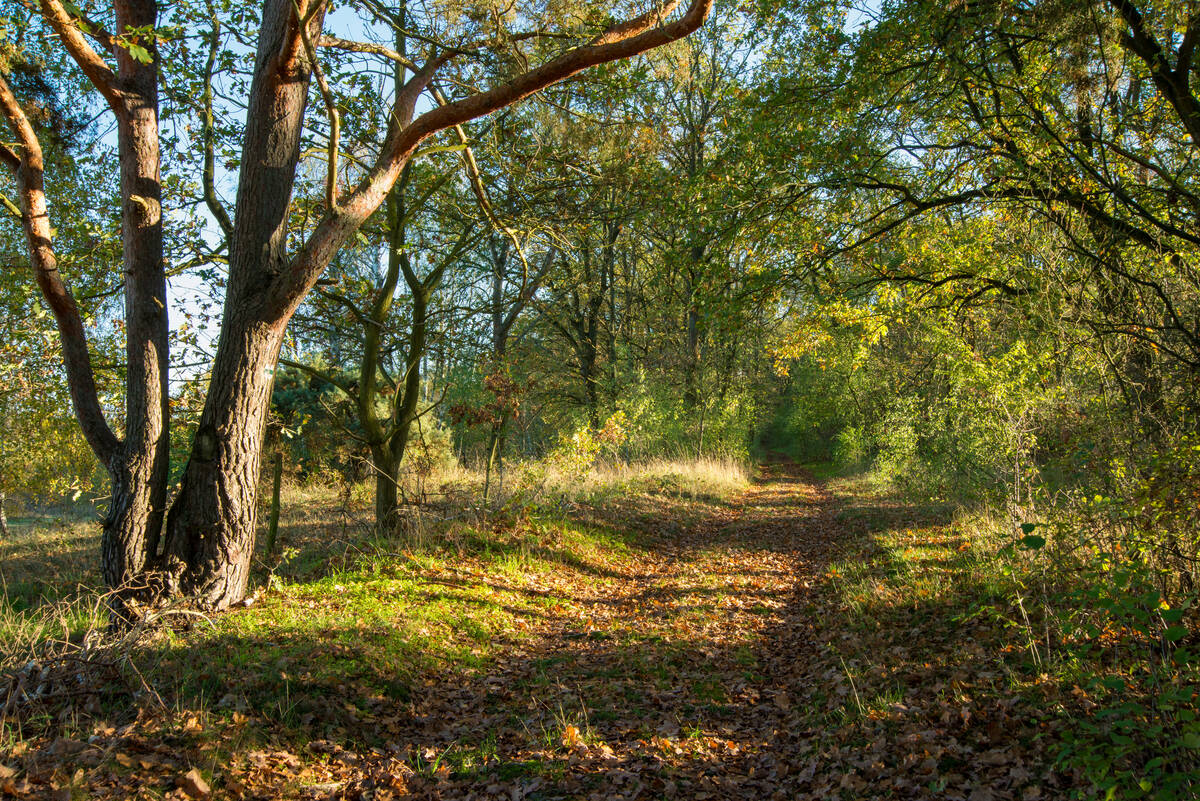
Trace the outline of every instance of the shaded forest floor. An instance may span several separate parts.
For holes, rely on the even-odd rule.
[[[852,480],[819,481],[801,467],[766,464],[753,484],[737,497],[690,499],[651,490],[578,507],[551,521],[520,516],[424,550],[399,550],[361,544],[344,550],[336,571],[297,540],[290,565],[253,606],[153,638],[99,687],[83,688],[76,700],[6,721],[0,748],[0,795],[60,798],[668,798],[834,798],[1045,799],[1067,797],[1076,780],[1051,768],[1051,748],[1071,710],[1086,707],[1086,694],[1042,673],[1010,622],[987,613],[986,602],[1002,592],[976,564],[977,546],[956,530],[943,509],[910,506],[866,491]]]

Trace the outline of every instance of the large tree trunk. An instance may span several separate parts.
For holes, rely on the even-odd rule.
[[[311,70],[299,40],[294,5],[287,0],[268,0],[264,8],[253,81],[251,85],[233,232],[230,241],[230,274],[223,312],[223,324],[205,402],[179,492],[169,515],[163,561],[168,574],[179,578],[171,590],[193,596],[201,606],[223,610],[244,597],[254,547],[260,455],[275,367],[286,325],[314,277],[295,285],[287,250],[287,228]],[[320,31],[324,5],[309,20],[310,30]]]
[[[169,466],[168,321],[164,264],[158,129],[158,55],[151,45],[152,63],[138,62],[123,48],[117,48],[116,59],[124,101],[117,114],[120,167],[126,339],[126,386],[125,437],[108,465],[112,484],[111,500],[102,530],[102,576],[109,587],[121,587],[142,571],[157,552],[165,509]],[[117,29],[154,27],[157,15],[155,2],[116,3]]]
[[[239,601],[244,595],[254,548],[260,456],[275,365],[282,339],[283,326],[268,326],[257,321],[241,321],[233,314],[223,329],[207,397],[178,496],[169,516],[163,560],[168,571],[181,576],[175,590],[193,597],[203,606],[219,610]]]
[[[104,583],[111,588],[120,588],[130,583],[154,559],[161,532],[166,491],[166,475],[165,464],[160,466],[154,458],[146,459],[144,454],[132,454],[133,458],[118,464],[110,472],[110,501],[102,523],[101,542],[101,570]]]

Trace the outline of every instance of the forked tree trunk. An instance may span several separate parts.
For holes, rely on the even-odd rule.
[[[270,0],[265,4],[250,97],[230,252],[230,274],[222,318],[223,322],[205,403],[178,495],[169,514],[162,563],[169,575],[178,579],[170,589],[193,597],[201,606],[223,610],[244,597],[254,548],[260,456],[274,372],[286,325],[308,287],[292,285],[287,244],[288,215],[299,157],[300,139],[311,71],[297,36],[294,5],[286,0]],[[324,5],[308,20],[311,30],[321,30]]]
[[[371,447],[376,471],[376,528],[381,534],[394,534],[398,518],[398,483],[410,433],[418,414],[422,374],[421,365],[427,351],[427,334],[430,300],[452,256],[454,250],[423,279],[414,271],[406,246],[409,212],[404,201],[409,172],[407,166],[400,180],[389,193],[386,203],[386,216],[388,228],[388,270],[369,319],[373,322],[365,332],[364,358],[361,365],[358,409],[360,422],[373,439]],[[398,281],[402,273],[409,289],[412,305],[412,316],[403,383],[397,388],[386,424],[378,419],[374,400],[380,338]],[[401,91],[402,74],[397,72],[397,92]],[[403,39],[397,38],[397,48],[403,50]]]
[[[260,453],[275,364],[287,321],[340,247],[379,206],[420,143],[437,132],[502,108],[591,66],[631,57],[694,32],[708,14],[712,0],[695,0],[680,20],[663,22],[674,2],[613,26],[587,44],[567,51],[493,88],[427,111],[413,121],[418,98],[448,56],[433,57],[397,97],[379,159],[339,207],[336,168],[327,187],[327,210],[294,258],[287,257],[287,230],[310,78],[312,38],[320,34],[327,1],[265,0],[247,111],[236,207],[229,243],[229,277],[220,340],[199,425],[180,491],[169,514],[161,557],[178,590],[210,608],[222,609],[243,598],[253,549]],[[41,0],[38,8],[75,61],[116,112],[120,144],[128,371],[125,439],[118,439],[107,424],[96,390],[82,317],[58,272],[43,187],[41,148],[18,100],[0,75],[0,111],[20,145],[0,144],[0,160],[14,172],[30,254],[38,284],[59,325],[73,402],[85,436],[114,479],[113,504],[105,529],[105,572],[114,581],[134,574],[149,562],[159,540],[167,473],[167,324],[158,161],[157,104],[158,59],[150,36],[151,64],[134,61],[131,48],[115,46],[116,75],[92,48],[61,1]],[[157,5],[153,0],[116,2],[117,34],[155,27]]]
[[[43,149],[20,101],[0,75],[0,111],[17,143],[16,149],[0,144],[0,159],[13,171],[29,253],[38,285],[58,324],[71,399],[85,438],[112,478],[112,498],[102,533],[102,572],[109,586],[120,587],[140,572],[154,554],[161,532],[168,468],[168,332],[166,288],[163,253],[158,124],[158,53],[152,36],[141,44],[151,58],[138,61],[127,47],[114,47],[115,71],[93,49],[61,3],[44,0],[38,9],[64,46],[113,111],[117,129],[123,253],[122,266],[125,307],[126,364],[124,437],[117,437],[105,418],[106,411],[97,394],[84,322],[77,305],[58,268],[51,214],[45,195]],[[151,0],[129,0],[112,4],[118,31],[154,29],[157,21],[157,4]]]

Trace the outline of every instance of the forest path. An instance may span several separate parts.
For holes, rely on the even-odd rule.
[[[988,656],[967,642],[957,645],[940,631],[896,630],[865,636],[845,624],[847,603],[839,581],[845,558],[880,552],[870,539],[879,518],[842,520],[843,503],[795,464],[763,465],[753,486],[731,501],[706,503],[704,513],[682,521],[622,508],[617,516],[638,519],[635,557],[612,571],[566,571],[534,589],[571,602],[555,604],[484,673],[455,682],[447,677],[413,699],[412,716],[397,735],[418,741],[418,770],[399,758],[357,761],[354,780],[339,789],[342,798],[392,791],[399,797],[441,798],[748,799],[859,798],[1036,799],[1057,782],[1014,743],[1010,702],[986,696],[973,703],[957,654],[987,677]],[[943,658],[927,662],[920,643],[928,637]]]
[[[795,708],[814,686],[805,655],[814,649],[812,596],[828,568],[840,533],[831,496],[794,465],[777,463],[762,466],[753,485],[732,501],[706,503],[705,512],[682,523],[642,514],[635,558],[597,575],[584,571],[567,572],[544,588],[572,603],[552,606],[533,632],[480,680],[415,699],[413,722],[422,722],[429,758],[476,747],[482,736],[496,769],[490,786],[449,769],[462,755],[445,756],[429,777],[411,776],[403,790],[428,797],[637,798],[796,797],[790,790],[812,777],[798,740],[805,735]],[[385,786],[395,781],[382,763],[373,776],[359,781],[354,789]]]

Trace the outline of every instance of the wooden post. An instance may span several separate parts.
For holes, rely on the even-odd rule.
[[[280,510],[280,501],[282,466],[282,456],[281,452],[275,452],[273,459],[273,486],[267,536],[267,550],[268,556],[273,556],[276,550],[278,526]]]

